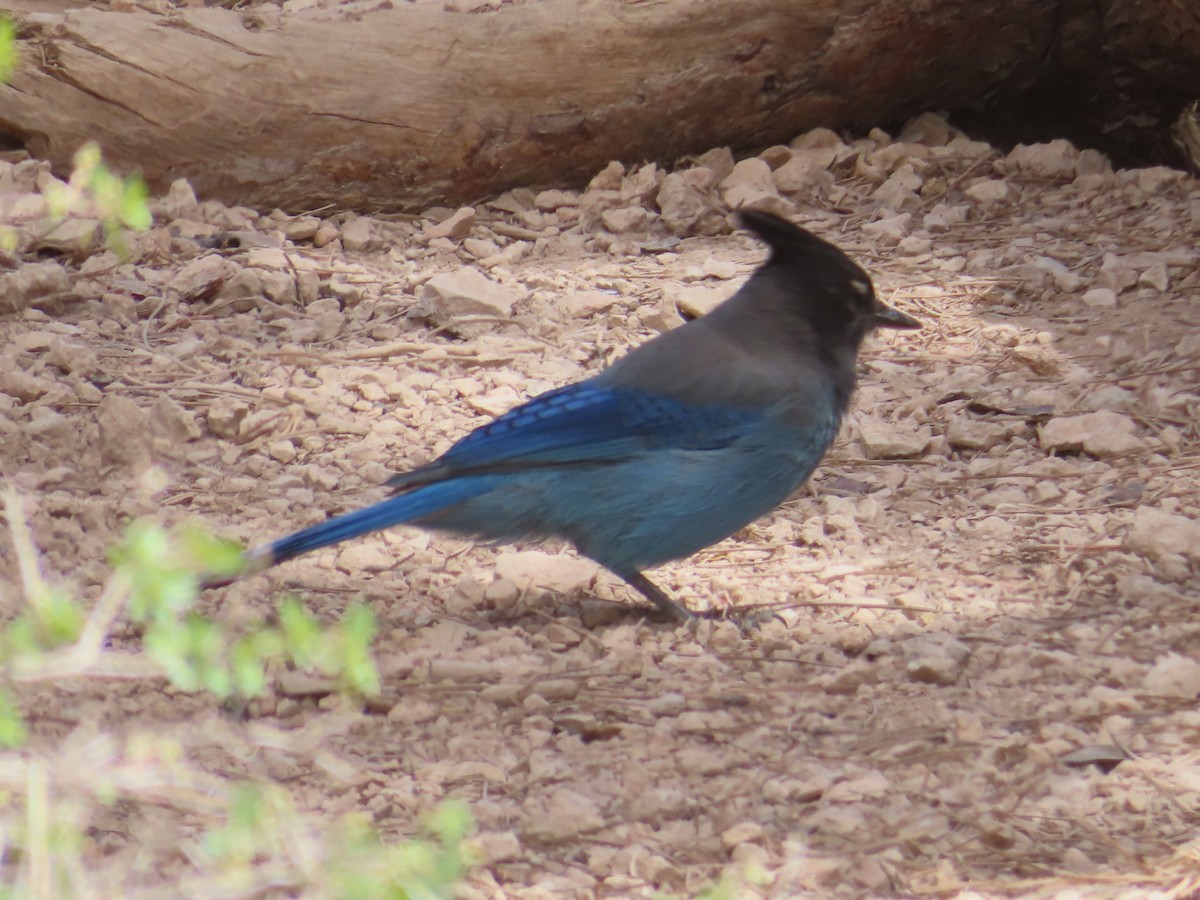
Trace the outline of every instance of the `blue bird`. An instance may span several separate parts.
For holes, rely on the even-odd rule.
[[[728,536],[778,506],[805,482],[837,434],[856,382],[856,356],[864,335],[876,328],[920,328],[919,322],[877,300],[869,276],[835,246],[772,214],[748,209],[740,214],[742,224],[770,246],[770,256],[735,295],[708,314],[648,341],[596,376],[541,395],[469,433],[435,461],[391,478],[392,498],[305,529],[247,552],[242,575],[258,571],[317,549],[403,523],[490,540],[561,538],[626,581],[666,614],[684,620],[692,615],[644,576],[643,569],[688,556]]]

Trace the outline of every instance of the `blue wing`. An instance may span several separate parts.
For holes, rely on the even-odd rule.
[[[761,411],[685,404],[666,397],[629,389],[601,387],[589,382],[580,382],[543,394],[468,434],[436,461],[412,472],[398,475],[388,482],[391,486],[403,488],[465,474],[508,471],[552,465],[615,462],[654,447],[704,450],[724,447],[745,433],[746,427],[763,415]]]

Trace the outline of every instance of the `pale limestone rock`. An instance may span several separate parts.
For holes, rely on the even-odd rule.
[[[568,594],[592,584],[600,567],[592,561],[568,554],[552,554],[539,550],[502,552],[496,559],[495,570],[499,576],[522,588],[534,586],[554,593]]]
[[[1155,695],[1193,701],[1200,692],[1200,662],[1173,652],[1169,652],[1158,659],[1143,679],[1142,686],[1145,691]]]
[[[470,316],[486,316],[508,318],[512,315],[512,309],[518,298],[514,291],[490,279],[473,267],[463,267],[454,271],[436,275],[424,284],[421,296],[422,301],[440,321],[447,322]]]
[[[957,680],[971,653],[970,647],[950,634],[942,633],[930,633],[916,636],[899,643],[905,657],[905,671],[911,681],[932,684],[952,684]]]
[[[372,218],[365,216],[360,216],[344,224],[341,229],[340,234],[343,247],[349,251],[364,251],[377,248],[380,244],[377,234],[377,223]]]
[[[974,182],[963,191],[964,195],[977,202],[986,209],[996,207],[1013,201],[1018,195],[1018,190],[1008,182],[1001,179],[982,178]]]
[[[99,427],[100,456],[106,463],[139,467],[149,463],[148,431],[148,418],[132,399],[116,394],[105,394],[98,407],[96,414]]]
[[[1113,458],[1144,450],[1145,445],[1136,435],[1137,426],[1130,417],[1108,410],[1101,410],[1074,416],[1064,416],[1053,418],[1039,428],[1039,441],[1044,450],[1057,453],[1074,453],[1082,451],[1099,458]]]
[[[150,409],[149,418],[155,437],[162,437],[173,443],[182,443],[197,440],[202,436],[202,430],[194,414],[179,404],[166,394],[160,394]]]
[[[606,210],[601,213],[601,221],[606,229],[616,234],[623,234],[644,229],[649,221],[650,216],[646,209],[638,205]]]
[[[459,209],[442,221],[432,225],[425,230],[425,236],[427,240],[442,238],[458,241],[466,237],[470,232],[476,221],[477,215],[474,207],[467,206]]]
[[[1125,539],[1125,546],[1140,555],[1156,560],[1169,556],[1178,556],[1200,563],[1200,523],[1190,518],[1147,507],[1141,507],[1135,513],[1133,522]]]
[[[720,183],[720,189],[726,205],[734,209],[757,204],[763,201],[778,198],[770,166],[759,158],[749,158],[737,162],[730,173]]]
[[[987,450],[1007,440],[1007,429],[1002,425],[964,417],[956,417],[949,422],[946,434],[948,443],[956,449],[979,451]]]
[[[1057,139],[1047,143],[1027,145],[1019,144],[1009,153],[1004,162],[1007,169],[1047,178],[1074,178],[1076,173],[1076,164],[1079,153],[1071,143],[1064,139]]]
[[[927,447],[931,438],[930,429],[926,426],[915,427],[907,420],[900,422],[889,422],[870,416],[862,415],[859,422],[859,439],[863,446],[865,455],[871,459],[899,459],[920,456]]]

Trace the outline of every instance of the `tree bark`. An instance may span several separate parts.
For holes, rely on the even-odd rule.
[[[80,143],[95,138],[118,168],[138,168],[155,187],[186,176],[201,195],[256,207],[398,209],[474,200],[512,186],[560,185],[584,180],[612,159],[668,161],[718,145],[749,149],[782,142],[815,125],[854,128],[895,121],[929,107],[953,107],[1034,77],[1056,36],[1055,8],[1041,0],[1002,3],[955,0],[538,0],[465,14],[440,5],[372,1],[289,14],[269,5],[241,11],[185,8],[168,15],[88,9],[63,11],[57,0],[53,12],[19,16],[21,64],[9,85],[0,85],[0,130],[64,169]],[[1200,51],[1181,52],[1190,66]],[[37,0],[12,0],[29,10]]]

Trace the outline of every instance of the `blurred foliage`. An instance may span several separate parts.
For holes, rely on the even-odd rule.
[[[104,164],[100,147],[96,142],[88,141],[75,153],[73,171],[66,185],[55,183],[48,184],[44,192],[52,221],[62,221],[72,214],[87,214],[99,219],[103,226],[108,244],[118,255],[126,256],[127,252],[122,236],[122,229],[146,230],[152,225],[152,218],[148,204],[148,189],[144,181],[136,175],[120,176],[114,173]]]
[[[15,41],[16,31],[14,23],[9,19],[0,14],[0,82],[7,82],[16,68],[17,57]]]
[[[133,735],[122,744],[111,733],[72,739],[38,750],[24,747],[29,735],[15,700],[23,683],[58,683],[111,672],[166,678],[179,689],[227,697],[251,697],[271,690],[273,672],[286,665],[334,677],[351,698],[379,692],[379,678],[370,650],[377,626],[372,612],[362,604],[351,605],[336,624],[322,625],[294,598],[285,598],[271,622],[241,620],[236,627],[199,613],[198,571],[217,578],[234,576],[245,566],[240,548],[192,526],[170,531],[148,521],[134,522],[110,556],[112,571],[97,600],[85,604],[71,589],[44,578],[19,494],[7,491],[5,510],[19,576],[16,613],[0,627],[0,658],[7,685],[0,690],[0,745],[21,750],[0,751],[0,898],[120,896],[129,872],[118,866],[100,876],[94,869],[97,851],[90,830],[96,810],[116,804],[168,804],[202,827],[189,853],[189,874],[180,886],[181,896],[254,896],[282,889],[288,896],[407,900],[450,898],[471,864],[471,817],[463,804],[447,803],[432,812],[413,841],[385,843],[363,814],[332,816],[301,811],[282,785],[235,782],[194,767],[178,742],[165,736]],[[142,629],[143,653],[107,650],[112,623],[122,616]]]

